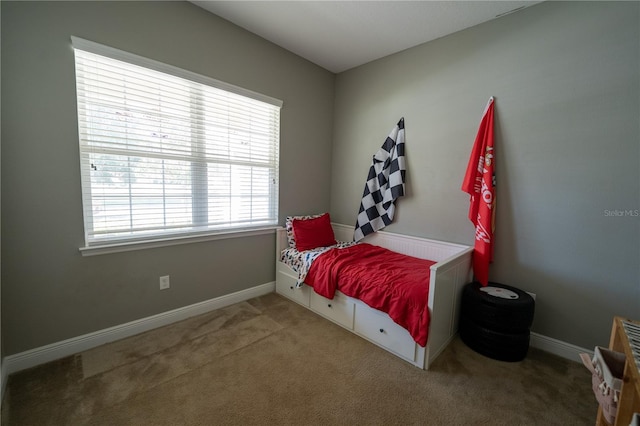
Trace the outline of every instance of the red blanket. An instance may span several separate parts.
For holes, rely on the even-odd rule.
[[[340,290],[343,294],[361,300],[371,307],[387,313],[396,323],[407,329],[416,342],[423,347],[426,345],[429,321],[428,300],[430,268],[435,262],[400,254],[381,247],[361,243],[346,248],[329,250],[314,260],[304,282],[314,288],[315,292],[332,300],[336,290]]]

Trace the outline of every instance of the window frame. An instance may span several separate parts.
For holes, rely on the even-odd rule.
[[[85,209],[86,207],[83,199],[84,246],[79,249],[83,256],[141,249],[205,241],[274,233],[277,228],[279,197],[279,191],[276,187],[274,198],[275,220],[274,224],[257,225],[242,227],[229,227],[180,233],[159,234],[143,236],[129,236],[122,238],[102,241],[90,240],[87,227],[91,225],[92,216],[87,220]],[[281,100],[189,71],[137,55],[76,37],[71,35],[71,43],[75,53],[76,49],[132,64],[208,86],[269,104],[281,109],[283,104]],[[85,186],[90,180],[90,170],[81,155],[80,162],[83,197],[85,197]],[[275,168],[276,178],[279,173],[279,155],[277,155]],[[276,151],[279,151],[279,130],[276,142]],[[192,188],[192,194],[198,190]],[[80,131],[80,118],[78,124]]]

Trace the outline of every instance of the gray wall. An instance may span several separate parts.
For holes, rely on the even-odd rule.
[[[370,159],[399,118],[405,116],[407,163],[407,196],[399,200],[395,220],[388,231],[472,244],[475,230],[467,218],[468,197],[460,188],[483,108],[491,95],[496,96],[495,127],[497,162],[497,225],[495,258],[489,278],[538,294],[533,331],[586,348],[607,344],[613,315],[640,317],[640,217],[607,215],[607,210],[640,210],[640,65],[640,4],[636,2],[546,2],[473,28],[396,54],[338,75],[336,83],[331,203],[332,218],[343,223],[354,224]]]
[[[187,2],[2,2],[2,178],[2,303],[3,351],[9,355],[273,281],[275,236],[266,235],[82,258],[77,248],[83,245],[83,234],[73,53],[70,43],[71,35],[102,43],[284,100],[281,123],[281,186],[280,215],[329,210],[329,188],[316,185],[330,180],[331,133],[335,75],[314,65]],[[171,275],[171,290],[158,290],[158,276]]]
[[[158,2],[0,2],[2,59],[1,258],[3,352],[8,355],[273,281],[274,237],[270,235],[82,258],[78,251],[83,242],[72,50],[69,35],[76,35],[283,99],[281,138],[281,215],[330,211],[335,221],[353,224],[371,157],[400,116],[406,117],[409,192],[398,204],[396,220],[389,231],[473,244],[473,228],[466,218],[468,198],[459,188],[480,117],[489,95],[496,96],[496,146],[498,158],[498,224],[495,262],[491,269],[491,278],[538,294],[534,332],[586,347],[606,343],[613,314],[640,317],[640,218],[607,216],[605,210],[640,210],[639,3],[545,3],[335,76],[188,3]],[[171,274],[171,290],[158,291],[158,276]],[[332,181],[331,190],[317,183]]]

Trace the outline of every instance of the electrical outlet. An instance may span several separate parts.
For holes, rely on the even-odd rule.
[[[170,276],[168,275],[166,276],[162,276],[159,278],[159,282],[160,290],[166,289],[170,288]]]

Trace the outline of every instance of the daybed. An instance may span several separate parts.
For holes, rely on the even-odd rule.
[[[277,232],[276,245],[276,292],[300,304],[420,368],[428,369],[435,358],[441,353],[457,332],[462,287],[471,280],[471,257],[473,249],[469,246],[396,234],[380,231],[365,237],[361,242],[386,248],[395,252],[435,262],[430,268],[428,299],[427,307],[429,316],[428,335],[425,346],[420,346],[407,330],[392,320],[388,314],[372,308],[360,300],[347,296],[338,290],[332,300],[322,296],[307,285],[297,283],[299,274],[281,260],[282,251],[288,248],[291,241],[285,228],[279,228]],[[331,223],[336,241],[353,241],[353,227]]]

